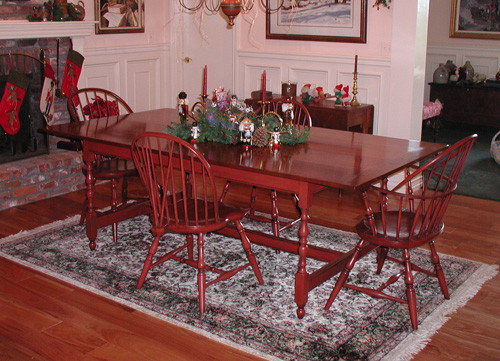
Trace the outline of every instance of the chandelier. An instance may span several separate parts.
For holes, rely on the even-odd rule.
[[[246,13],[252,9],[254,5],[258,0],[179,0],[179,2],[182,7],[190,12],[195,12],[199,10],[206,11],[211,14],[215,14],[221,11],[228,17],[228,26],[234,26],[234,20],[240,12]],[[285,0],[259,0],[266,12],[275,12],[282,8]],[[297,0],[289,0],[292,8]],[[276,7],[271,6],[271,2],[276,2]]]

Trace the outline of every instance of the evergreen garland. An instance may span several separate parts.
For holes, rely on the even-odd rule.
[[[215,106],[206,108],[207,110],[197,109],[193,116],[200,130],[200,134],[196,141],[197,143],[210,142],[216,142],[226,144],[235,144],[239,141],[240,133],[238,129],[239,123],[245,116],[254,122],[254,131],[265,125],[268,134],[266,139],[270,139],[270,134],[276,127],[280,128],[280,143],[284,145],[294,145],[304,143],[309,137],[309,129],[307,128],[301,131],[289,124],[282,124],[281,118],[275,113],[268,113],[264,118],[264,122],[260,121],[262,117],[253,112],[247,113],[236,107],[232,107],[228,110],[222,111]],[[192,122],[183,121],[168,125],[165,132],[185,140],[191,140],[191,134]]]

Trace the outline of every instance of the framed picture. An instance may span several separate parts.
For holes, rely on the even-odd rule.
[[[361,43],[366,43],[367,11],[367,0],[272,0],[266,0],[270,9],[276,9],[277,5],[283,1],[284,7],[277,11],[267,12],[266,25],[266,39],[281,39]],[[297,5],[292,7],[292,2]]]
[[[95,6],[96,34],[127,33],[144,32],[144,0],[94,0]]]
[[[500,1],[457,0],[452,0],[452,6],[450,26],[450,37],[467,38],[500,39]]]

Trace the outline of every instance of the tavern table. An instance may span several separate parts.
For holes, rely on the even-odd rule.
[[[301,218],[298,242],[248,230],[249,239],[253,242],[298,255],[298,267],[295,279],[295,297],[298,318],[304,316],[309,291],[342,270],[350,255],[329,249],[308,245],[308,216],[312,201],[312,193],[320,187],[331,187],[354,191],[361,191],[371,184],[381,180],[443,149],[444,145],[313,127],[310,131],[310,138],[306,143],[294,146],[282,146],[278,149],[256,148],[246,151],[239,146],[214,143],[201,143],[196,145],[210,163],[215,176],[228,180],[298,195]],[[86,217],[87,233],[91,248],[95,248],[98,228],[147,212],[147,207],[144,203],[130,204],[114,213],[96,211],[93,205],[94,185],[92,173],[92,162],[96,154],[131,159],[130,146],[134,137],[146,131],[162,132],[170,122],[179,121],[176,109],[159,109],[131,114],[51,126],[41,129],[47,134],[60,137],[81,140],[83,149],[83,159],[87,168],[87,183],[88,212]],[[309,274],[306,269],[307,258],[313,258],[325,262],[324,266]],[[228,227],[224,230],[224,234],[237,236],[237,229]],[[372,247],[364,249],[363,254],[371,251]]]

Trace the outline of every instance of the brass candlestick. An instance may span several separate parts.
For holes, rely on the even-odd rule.
[[[357,80],[358,76],[358,72],[354,72],[354,76],[353,81],[354,79],[353,86],[353,92],[352,90],[353,97],[350,103],[351,106],[359,106],[360,104],[357,99],[358,89]]]
[[[206,101],[208,97],[208,95],[207,94],[203,94],[201,95],[202,101],[202,105],[205,110],[206,108]]]

